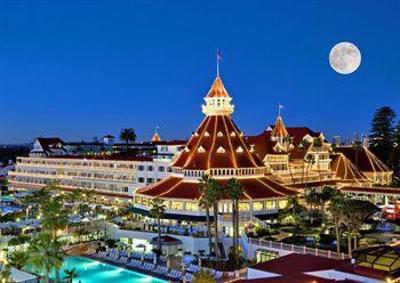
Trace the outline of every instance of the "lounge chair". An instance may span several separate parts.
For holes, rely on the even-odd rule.
[[[167,276],[172,280],[180,280],[182,276],[182,272],[177,270],[171,270],[171,271]]]
[[[188,282],[193,282],[194,278],[193,274],[189,273],[186,273],[182,279],[184,278],[185,280],[183,281]]]
[[[221,279],[223,276],[223,272],[219,271],[216,271],[214,275],[214,278],[217,279]]]

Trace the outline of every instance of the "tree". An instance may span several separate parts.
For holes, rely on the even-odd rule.
[[[307,155],[306,156],[304,161],[307,165],[307,167],[305,175],[305,178],[307,181],[308,173],[311,169],[312,167],[315,163],[315,159],[314,155],[309,154]]]
[[[341,240],[340,233],[340,227],[341,221],[342,221],[345,214],[347,208],[346,205],[346,200],[344,196],[341,192],[337,190],[331,200],[329,209],[331,214],[334,221],[335,232],[336,238],[336,246],[337,252],[339,255],[341,251],[340,246],[340,238]]]
[[[63,197],[59,196],[55,196],[46,202],[42,204],[42,211],[43,217],[42,222],[42,226],[45,230],[49,231],[54,239],[56,238],[57,230],[59,229],[63,229],[67,226],[68,222],[68,211],[64,207],[64,202]]]
[[[293,147],[293,139],[289,136],[285,136],[283,139],[283,144],[285,148],[286,149],[284,149],[286,153],[289,153],[290,151]],[[292,169],[290,165],[290,163],[288,160],[288,165],[287,163],[288,168],[292,183],[295,184],[296,182],[296,181],[293,175]],[[289,160],[290,159],[290,153],[288,156]]]
[[[305,195],[305,201],[307,205],[310,209],[310,224],[313,225],[314,221],[314,214],[315,210],[320,209],[321,205],[321,200],[319,195],[316,191],[315,189],[311,189],[307,191]]]
[[[199,204],[204,210],[205,208],[206,216],[206,221],[208,237],[209,245],[209,254],[211,254],[212,250],[212,237],[211,233],[210,216],[210,210],[212,207],[212,201],[210,193],[211,184],[210,180],[211,180],[209,176],[204,174],[200,180],[200,197]]]
[[[73,279],[77,278],[79,277],[79,273],[74,266],[73,268],[69,269],[65,269],[64,272],[66,274],[64,278],[66,279],[68,283],[72,283]]]
[[[376,110],[371,125],[371,133],[369,137],[369,145],[372,152],[382,161],[387,164],[389,160],[393,147],[394,128],[393,124],[396,116],[394,110],[387,106],[385,106]]]
[[[134,129],[130,128],[124,128],[126,129],[122,129],[119,136],[120,140],[125,142],[126,144],[126,153],[128,153],[129,149],[129,145],[131,142],[134,143],[136,139],[136,134]]]
[[[232,215],[233,237],[233,248],[234,264],[239,265],[240,254],[239,247],[239,224],[240,226],[239,219],[240,215],[239,214],[239,200],[243,197],[244,193],[242,184],[237,181],[238,180],[233,178],[228,181],[225,189],[230,197],[232,201]]]
[[[27,263],[28,261],[28,257],[27,253],[22,250],[15,250],[15,251],[7,255],[7,259],[10,264],[16,268],[19,269],[23,268]]]
[[[159,198],[154,198],[151,202],[150,215],[151,217],[156,219],[157,220],[158,232],[158,250],[161,254],[161,218],[164,216],[166,208],[163,202],[164,201]]]
[[[11,274],[11,266],[7,264],[7,265],[2,266],[2,268],[0,274],[0,278],[1,282],[13,282],[12,279]]]
[[[364,223],[371,215],[379,210],[374,204],[368,201],[356,199],[346,199],[346,204],[345,217],[347,218],[348,234],[348,242],[351,246],[351,234],[353,237],[353,243],[354,249],[357,249],[358,244],[357,242],[358,238],[359,230]],[[351,247],[350,248],[349,256],[351,254]]]
[[[60,242],[53,238],[51,234],[47,233],[40,233],[37,238],[33,239],[31,243],[28,248],[28,263],[34,268],[36,272],[44,271],[44,276],[45,282],[49,282],[49,277],[50,273],[54,268],[56,271],[56,281],[59,281],[59,271],[62,266],[64,260],[65,254],[62,249],[62,245]]]
[[[212,201],[213,214],[214,224],[214,231],[215,235],[214,250],[216,255],[217,263],[219,263],[221,259],[220,258],[219,242],[218,229],[218,210],[219,202],[221,199],[223,195],[223,189],[219,183],[215,180],[211,178],[210,185],[210,198]]]

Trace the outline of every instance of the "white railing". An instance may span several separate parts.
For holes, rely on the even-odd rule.
[[[260,239],[253,239],[249,238],[249,243],[252,244],[257,245],[261,247],[287,251],[291,251],[296,253],[307,254],[323,257],[335,259],[344,259],[349,257],[343,253],[338,254],[338,253],[330,251],[331,250],[324,250],[316,248],[311,248],[304,245],[286,244],[282,242],[267,241]]]

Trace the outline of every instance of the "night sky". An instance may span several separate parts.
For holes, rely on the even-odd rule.
[[[0,143],[14,143],[31,142],[35,136],[59,136],[67,140],[89,140],[109,133],[117,136],[120,129],[126,127],[136,128],[139,140],[149,139],[155,127],[159,125],[161,138],[185,138],[196,128],[203,117],[200,106],[215,76],[215,54],[218,47],[224,56],[221,65],[222,78],[235,106],[234,120],[246,134],[257,134],[276,119],[277,103],[284,104],[283,118],[288,126],[305,126],[325,132],[327,136],[338,135],[350,137],[355,132],[369,132],[371,118],[376,108],[387,104],[400,113],[400,1],[304,1],[242,1],[236,5],[231,1],[111,1],[25,1],[0,1]],[[355,73],[345,76],[334,72],[329,65],[328,57],[330,49],[339,41],[350,41],[358,46],[363,56],[361,66]]]

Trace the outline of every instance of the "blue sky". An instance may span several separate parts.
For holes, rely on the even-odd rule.
[[[194,130],[203,117],[200,106],[207,91],[215,76],[215,52],[218,47],[224,56],[221,68],[222,77],[236,107],[234,120],[246,134],[256,134],[275,121],[278,101],[286,107],[283,113],[286,124],[300,126],[306,125],[329,135],[351,136],[354,131],[368,132],[371,118],[376,108],[389,104],[400,114],[400,1],[141,1],[10,1],[0,1],[0,102],[2,113],[0,120],[0,143],[30,142],[36,136],[60,136],[67,140],[91,139],[109,133],[116,135],[122,127],[134,127],[141,140],[149,138],[155,127],[159,125],[162,138],[185,138]],[[331,47],[341,41],[351,41],[360,48],[363,58],[361,66],[355,73],[345,76],[335,73],[329,66],[328,57]]]

